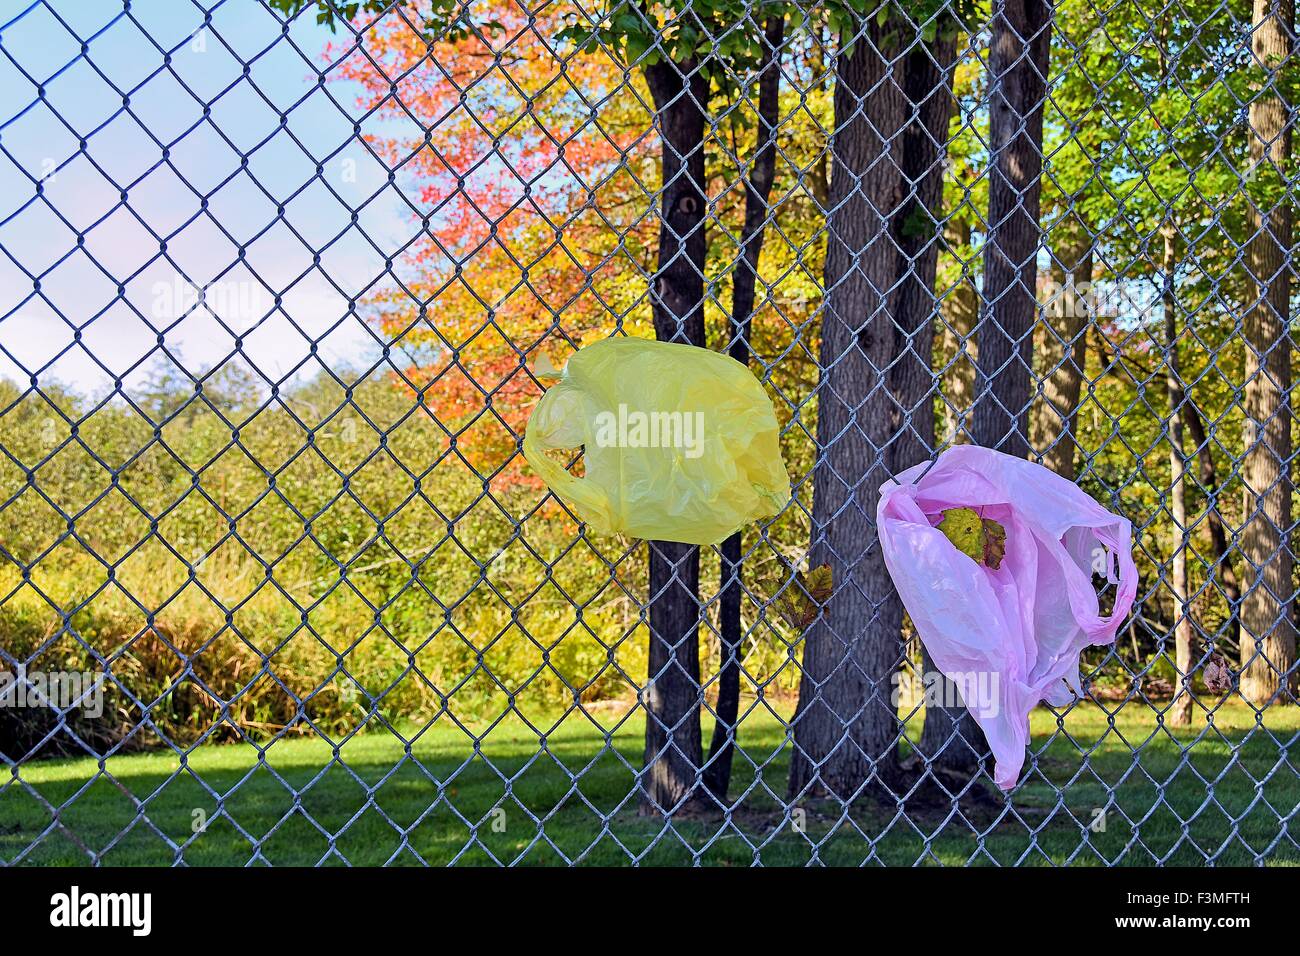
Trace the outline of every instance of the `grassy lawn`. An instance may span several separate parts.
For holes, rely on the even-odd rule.
[[[757,709],[743,722],[731,797],[741,800],[731,824],[718,819],[664,821],[637,817],[632,785],[641,750],[641,725],[635,714],[620,725],[620,710],[543,725],[544,739],[518,718],[472,729],[478,741],[447,720],[412,735],[409,746],[383,730],[353,737],[337,747],[318,739],[285,739],[261,752],[246,745],[202,746],[182,760],[171,751],[110,758],[102,776],[94,759],[56,760],[27,764],[16,775],[8,767],[0,795],[0,861],[33,864],[86,864],[88,848],[107,865],[171,864],[177,857],[196,865],[343,863],[466,863],[627,863],[632,856],[650,864],[764,864],[961,863],[1041,864],[1049,862],[1204,865],[1207,854],[1224,864],[1300,863],[1300,788],[1295,761],[1300,708],[1274,709],[1261,725],[1249,708],[1225,706],[1207,723],[1171,735],[1146,708],[1126,706],[1113,716],[1089,703],[1062,718],[1040,708],[1033,716],[1035,762],[1010,800],[908,812],[866,802],[845,814],[837,803],[809,802],[804,832],[796,832],[780,811],[789,753],[781,720]],[[1093,832],[1094,808],[1106,808],[1105,832]],[[206,828],[195,834],[196,810],[206,817]],[[57,822],[44,802],[63,809]]]

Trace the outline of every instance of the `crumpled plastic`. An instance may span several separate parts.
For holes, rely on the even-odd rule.
[[[778,513],[790,499],[790,482],[779,450],[779,427],[770,400],[753,374],[742,364],[726,355],[690,345],[624,337],[602,340],[582,348],[568,360],[559,382],[546,391],[528,418],[524,440],[524,457],[547,485],[579,517],[599,533],[623,532],[641,538],[696,544],[716,544],[750,522]],[[545,453],[546,449],[583,447],[584,477],[577,477]]]
[[[1024,763],[1029,734],[1029,713],[1041,700],[1059,708],[1080,695],[1079,658],[1085,647],[1112,644],[1134,601],[1139,576],[1132,555],[1132,529],[1129,520],[1108,512],[1067,479],[1038,464],[973,445],[960,445],[909,469],[883,486],[876,514],[883,557],[900,598],[935,666],[966,694],[973,689],[979,699],[965,699],[966,706],[983,731],[995,760],[994,782],[1005,791],[1014,788]],[[945,509],[969,507],[1004,526],[1006,552],[997,571],[967,556],[936,528]],[[1092,576],[1095,569],[1117,588],[1112,613],[1102,616]]]

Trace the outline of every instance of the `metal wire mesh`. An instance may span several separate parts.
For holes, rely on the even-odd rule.
[[[114,862],[1259,863],[1298,855],[1291,410],[1291,5],[998,0],[859,10],[854,4],[442,2],[74,5],[9,3],[0,19],[5,94],[0,122],[0,660],[11,676],[0,718],[0,857],[5,863]],[[874,535],[874,501],[885,478],[970,439],[1045,463],[1133,522],[1142,585],[1120,641],[1084,655],[1085,698],[1036,712],[1024,774],[1008,796],[992,789],[982,736],[954,701],[925,700],[928,659],[887,583]],[[611,335],[660,335],[728,352],[751,367],[776,405],[794,496],[782,514],[703,552],[593,533],[532,477],[519,452],[526,413],[573,348]],[[810,566],[834,573],[826,615],[791,621]]]

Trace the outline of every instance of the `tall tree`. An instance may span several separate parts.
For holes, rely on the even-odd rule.
[[[1191,0],[1190,6],[1151,13],[1139,0],[1127,0],[1113,10],[1105,34],[1097,34],[1086,0],[1056,0],[1051,93],[1045,124],[1044,210],[1055,210],[1048,232],[1054,258],[1071,243],[1074,216],[1094,235],[1095,280],[1104,295],[1083,297],[1089,309],[1087,339],[1115,352],[1097,365],[1087,388],[1095,409],[1092,423],[1074,420],[1077,443],[1087,449],[1084,483],[1141,468],[1161,476],[1150,496],[1126,489],[1126,508],[1171,546],[1159,584],[1173,592],[1163,640],[1151,650],[1165,652],[1187,680],[1195,659],[1193,635],[1213,633],[1199,618],[1217,612],[1212,597],[1222,594],[1224,629],[1235,635],[1239,592],[1232,564],[1236,544],[1225,528],[1241,498],[1225,489],[1219,476],[1236,473],[1237,457],[1221,470],[1214,458],[1238,443],[1231,380],[1241,380],[1241,353],[1224,345],[1240,339],[1240,320],[1223,306],[1250,296],[1240,260],[1249,234],[1244,204],[1225,203],[1223,197],[1237,194],[1247,161],[1247,131],[1239,119],[1240,103],[1250,100],[1250,38],[1242,39],[1235,14],[1211,0]],[[1141,399],[1154,383],[1164,389],[1166,412],[1152,417],[1124,414],[1122,435],[1106,436],[1113,416],[1096,414]],[[1046,448],[1054,383],[1045,379],[1033,422],[1035,450]],[[1184,447],[1168,449],[1169,471],[1137,449],[1152,448],[1173,438]],[[1162,263],[1161,250],[1172,226],[1177,256],[1172,264]],[[1180,694],[1169,720],[1179,719],[1192,700]],[[1119,62],[1123,82],[1096,83]],[[1150,316],[1149,328],[1132,326],[1132,316]],[[1188,169],[1195,169],[1196,189],[1188,189]],[[1045,326],[1059,321],[1048,305]],[[1198,547],[1199,534],[1207,534],[1209,548]],[[1051,359],[1040,346],[1038,359]]]
[[[841,20],[841,50],[837,64],[832,170],[818,397],[817,437],[820,455],[815,467],[811,564],[832,566],[835,588],[822,614],[806,634],[790,776],[791,796],[831,794],[845,800],[898,782],[897,743],[900,731],[891,680],[901,661],[903,610],[884,565],[873,523],[881,482],[930,452],[933,443],[932,374],[935,269],[944,146],[946,142],[955,26],[946,13],[914,7],[904,14],[891,7],[886,15],[865,20],[847,13]]]
[[[945,442],[969,443],[978,356],[977,325],[979,313],[979,292],[975,273],[979,260],[973,249],[971,220],[978,215],[972,189],[979,186],[971,161],[970,146],[959,131],[952,131],[950,122],[962,96],[969,97],[975,91],[968,89],[958,92],[955,75],[952,84],[945,92],[950,115],[945,121],[949,136],[957,139],[948,143],[947,165],[955,174],[947,185],[949,208],[945,209],[943,244],[950,261],[939,293],[942,339],[938,351],[944,364],[942,406],[946,427]],[[981,730],[963,706],[958,686],[940,673],[923,643],[921,649],[922,672],[932,693],[927,694],[924,723],[918,750],[930,772],[942,770],[969,776],[987,750]],[[934,290],[933,279],[937,271],[926,261],[917,278],[924,288]],[[921,448],[901,461],[902,466],[925,455]],[[950,774],[947,780],[936,777],[944,787],[953,781]],[[971,76],[965,86],[979,82]]]
[[[1035,346],[1041,397],[1035,404],[1031,420],[1031,444],[1044,465],[1058,474],[1073,480],[1076,474],[1077,422],[1083,382],[1088,328],[1092,306],[1093,236],[1079,213],[1069,210],[1051,231],[1054,240],[1049,270],[1051,299],[1045,304],[1043,321],[1036,328]]]
[[[944,226],[945,245],[952,252],[951,284],[941,299],[940,343],[937,351],[943,378],[943,399],[941,407],[945,425],[945,441],[952,443],[969,443],[970,417],[974,402],[978,345],[975,333],[979,311],[979,290],[972,272],[974,255],[971,251],[971,225],[959,212],[952,212]]]
[[[988,179],[984,172],[987,144],[986,76],[983,65],[987,58],[980,29],[962,37],[963,48],[969,50],[954,64],[952,88],[953,117],[950,123],[945,161],[943,247],[940,253],[937,286],[940,303],[939,329],[936,345],[936,370],[940,377],[939,413],[943,422],[944,443],[969,443],[975,395],[982,262],[981,247],[986,216]]]
[[[650,541],[649,546],[649,641],[643,793],[643,811],[668,814],[697,802],[702,756],[700,717],[699,627],[699,547],[672,542]],[[705,347],[704,296],[707,209],[704,153],[709,81],[694,57],[676,61],[666,58],[644,68],[645,78],[654,101],[661,151],[660,225],[657,269],[651,291],[656,338]]]
[[[1036,257],[1041,240],[1040,207],[1044,108],[1053,11],[1047,0],[996,0],[991,21],[989,53],[990,143],[989,203],[984,266],[983,308],[979,331],[978,395],[972,431],[976,443],[1024,458],[1029,452],[1028,422],[1034,322],[1036,314]]]
[[[705,277],[708,254],[706,227],[710,218],[705,162],[710,100],[715,92],[733,87],[736,76],[755,70],[765,57],[765,44],[750,35],[754,24],[747,9],[725,1],[673,0],[661,4],[613,2],[592,21],[569,28],[562,35],[591,50],[602,44],[621,50],[628,67],[640,69],[652,97],[660,143],[660,165],[658,265],[650,291],[656,338],[705,348]],[[699,627],[702,614],[699,547],[652,540],[649,544],[649,640],[644,767],[641,812],[658,815],[697,809],[707,804],[701,729],[702,691],[699,656]],[[766,4],[772,18],[785,19],[783,6]],[[751,236],[755,264],[759,250],[757,236]],[[755,228],[766,222],[765,210]]]
[[[748,366],[752,357],[751,333],[762,249],[771,214],[770,198],[775,179],[781,80],[781,52],[785,37],[786,19],[783,11],[769,17],[763,31],[763,54],[757,79],[757,128],[755,153],[744,177],[745,197],[739,261],[733,278],[728,355]],[[704,778],[712,794],[725,802],[732,772],[739,709],[742,641],[743,549],[742,533],[738,531],[722,542],[720,562],[721,590],[719,605],[719,623],[721,654],[714,729]]]
[[[1042,291],[1043,315],[1035,330],[1035,401],[1030,420],[1032,449],[1046,467],[1074,481],[1079,448],[1078,419],[1090,325],[1098,320],[1103,301],[1096,293],[1094,267],[1098,247],[1106,238],[1096,219],[1098,206],[1105,210],[1111,197],[1096,173],[1099,159],[1110,156],[1126,131],[1105,120],[1107,108],[1132,114],[1132,105],[1114,106],[1103,96],[1118,97],[1119,93],[1097,83],[1099,73],[1116,60],[1099,35],[1086,0],[1054,0],[1051,48],[1051,93],[1044,108],[1044,154],[1046,158],[1040,203],[1048,247],[1048,287]],[[1131,80],[1116,85],[1140,108],[1142,93]],[[1122,20],[1125,29],[1144,29],[1136,11],[1125,10]],[[1113,43],[1136,43],[1124,34]]]
[[[635,176],[610,175],[622,163],[643,176],[650,172],[643,101],[622,80],[608,51],[561,55],[547,37],[564,25],[557,9],[535,17],[506,0],[475,8],[492,26],[458,28],[426,22],[427,7],[399,4],[371,21],[352,24],[355,36],[329,48],[336,62],[328,74],[380,122],[364,145],[402,181],[405,209],[420,227],[398,251],[400,282],[379,283],[365,299],[367,313],[381,333],[394,340],[393,361],[404,361],[397,378],[456,435],[455,452],[497,487],[540,482],[525,466],[518,445],[524,422],[541,389],[527,370],[537,353],[552,343],[609,333],[611,313],[633,309],[635,282],[646,266],[634,252],[652,239],[644,217],[633,209],[645,190]],[[601,103],[601,126],[591,123],[570,83]],[[502,60],[510,61],[510,84],[496,83]],[[320,13],[334,16],[335,0],[320,0]],[[428,127],[411,127],[410,116],[428,117]],[[402,77],[401,96],[394,96],[394,77]],[[276,0],[283,8],[305,0]]]
[[[974,442],[1021,458],[1029,453],[1030,380],[1033,363],[1033,333],[1036,316],[1036,258],[1041,239],[1040,208],[1044,112],[1052,20],[1047,0],[999,0],[994,4],[989,37],[988,74],[990,155],[983,291],[978,332],[975,385],[977,393],[969,431]],[[987,748],[980,730],[963,706],[929,705],[920,748],[931,766],[960,774],[973,774]],[[945,701],[955,692],[946,678],[941,680]],[[922,659],[927,670],[934,670],[927,654]]]
[[[1241,595],[1240,582],[1233,564],[1233,552],[1230,548],[1218,498],[1221,486],[1212,446],[1202,416],[1192,395],[1187,394],[1185,407],[1187,431],[1191,444],[1195,447],[1199,466],[1200,485],[1207,497],[1206,523],[1210,539],[1211,552],[1214,558],[1212,569],[1229,610],[1228,623],[1231,640],[1239,645],[1240,633],[1240,616],[1239,611]]]
[[[560,56],[542,39],[531,11],[512,8],[470,11],[455,0],[393,4],[375,0],[350,5],[331,0],[316,0],[319,19],[334,26],[339,19],[369,13],[395,17],[400,40],[392,49],[416,63],[390,71],[359,69],[361,80],[383,81],[384,103],[393,102],[390,76],[406,76],[428,61],[428,44],[478,43],[463,58],[482,72],[498,69],[500,51],[491,49],[484,39],[501,31],[515,44],[517,20],[532,21],[521,32],[528,43],[545,47],[541,54],[523,58],[527,64],[560,60],[562,69],[612,57],[622,71],[639,70],[652,99],[660,169],[657,263],[648,292],[656,338],[705,347],[706,225],[710,217],[704,158],[711,96],[757,62],[761,52],[746,11],[728,3],[675,0],[662,4],[613,2],[589,15],[576,6],[549,9],[543,22],[558,40],[576,43]],[[641,784],[643,812],[669,814],[703,802],[701,724],[699,548],[671,542],[649,542],[649,633],[644,772]],[[506,261],[474,285],[448,279],[478,298],[485,287],[518,282],[517,260],[500,235],[515,239],[514,221],[521,209],[534,211],[551,190],[526,189],[514,154],[503,166],[486,166],[475,152],[466,172],[447,160],[468,150],[502,155],[504,134],[485,145],[474,138],[481,117],[502,113],[498,103],[484,104],[465,134],[415,154],[459,175],[450,178],[451,199],[466,199],[467,221],[482,233],[488,230],[481,204],[470,202],[467,181],[498,176],[505,181],[483,183],[492,231],[467,244],[481,262],[499,247]],[[601,133],[589,120],[590,103],[565,102],[548,124],[512,123],[511,137],[535,128],[563,171],[570,170],[566,150],[593,166],[626,155],[617,139],[604,147],[562,134],[565,121]],[[522,91],[530,117],[547,96],[563,98],[573,79]],[[554,272],[585,289],[592,283],[581,256],[570,256],[571,268]],[[491,87],[486,83],[438,84],[436,76],[431,86],[460,94]],[[567,240],[578,217],[571,211],[544,222],[553,240],[555,222],[563,222]],[[295,13],[312,0],[273,0],[285,12]],[[562,310],[548,304],[543,321],[556,328]],[[609,84],[584,74],[583,87],[594,92]],[[465,116],[467,112],[448,105],[428,115]],[[519,350],[511,344],[505,360],[518,366]],[[530,167],[523,171],[541,180],[543,170]],[[620,71],[615,86],[625,88],[627,73]],[[536,272],[526,276],[529,290],[537,283]],[[556,20],[576,20],[562,30]],[[470,307],[463,314],[475,317],[480,310]],[[525,67],[513,65],[511,79]]]
[[[1170,589],[1173,601],[1176,682],[1174,699],[1170,711],[1170,722],[1178,727],[1191,723],[1192,710],[1191,681],[1193,628],[1189,598],[1188,553],[1190,542],[1187,513],[1187,456],[1184,438],[1186,394],[1178,353],[1179,339],[1178,306],[1175,282],[1177,269],[1176,225],[1167,221],[1161,228],[1163,244],[1163,285],[1161,298],[1164,329],[1163,339],[1168,413],[1167,423],[1170,452],[1170,509],[1172,524]]]
[[[1243,320],[1245,347],[1245,457],[1243,473],[1246,495],[1246,521],[1242,536],[1242,553],[1246,563],[1247,584],[1241,607],[1241,695],[1257,707],[1295,694],[1296,636],[1292,614],[1294,558],[1288,542],[1292,521],[1292,441],[1290,320],[1292,223],[1291,198],[1277,187],[1291,177],[1291,84],[1295,21],[1294,0],[1254,0],[1252,48],[1262,79],[1249,106],[1251,165],[1259,190],[1251,199],[1248,265],[1256,286],[1256,299]]]

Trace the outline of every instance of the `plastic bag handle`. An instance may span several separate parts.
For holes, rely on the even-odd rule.
[[[600,531],[608,531],[612,526],[612,509],[607,495],[599,486],[584,478],[578,478],[544,453],[546,449],[567,446],[547,444],[537,433],[541,430],[534,423],[545,421],[544,409],[566,391],[578,393],[578,389],[569,381],[563,379],[544,393],[531,415],[525,430],[523,449],[525,459],[551,490],[567,504],[578,507],[579,517]]]

